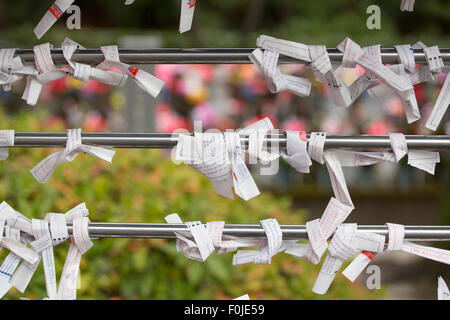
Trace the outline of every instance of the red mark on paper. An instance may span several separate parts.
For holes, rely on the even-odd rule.
[[[299,137],[301,140],[306,142],[307,140],[306,132],[304,131],[300,131],[299,133]]]
[[[194,6],[195,8],[196,0],[190,0],[187,4],[189,5],[189,9],[193,8]]]
[[[137,74],[139,70],[139,69],[133,66],[131,66],[129,67],[129,71],[135,78]]]
[[[59,19],[62,15],[62,13],[60,9],[54,4],[50,7],[49,12],[57,19]]]
[[[370,260],[374,260],[373,259],[376,255],[376,253],[367,251],[362,251],[362,254],[369,258]]]

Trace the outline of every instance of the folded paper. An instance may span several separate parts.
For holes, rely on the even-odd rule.
[[[26,77],[26,85],[22,97],[28,104],[33,106],[37,103],[44,85],[47,83],[69,76],[75,79],[85,82],[92,80],[104,83],[108,85],[122,87],[125,83],[129,76],[135,81],[137,85],[149,94],[156,97],[162,89],[164,82],[150,74],[136,67],[120,62],[118,50],[117,46],[101,47],[105,55],[105,60],[96,67],[86,64],[76,62],[71,59],[78,49],[84,49],[81,45],[66,37],[61,46],[64,57],[68,64],[56,65],[52,58],[52,53],[53,45],[49,43],[45,43],[34,47],[34,65],[24,65],[19,57],[14,57],[16,49],[0,49],[0,88],[6,90],[10,90],[13,83]]]
[[[120,60],[118,48],[117,46],[105,46],[100,48],[103,54],[104,54],[105,60],[98,65],[97,64],[97,68],[105,70],[115,67],[119,69],[133,79],[139,87],[152,96],[156,98],[164,85],[163,81],[155,77],[147,72],[136,67],[122,62]]]
[[[261,264],[270,264],[273,256],[277,253],[285,249],[283,247],[282,232],[280,227],[276,219],[270,218],[272,219],[260,220],[261,226],[262,226],[267,237],[267,241],[265,246],[261,247],[257,250],[241,250],[237,251],[233,258],[233,265],[241,265],[250,263]]]
[[[175,159],[190,165],[201,173],[211,181],[216,192],[221,195],[234,200],[232,186],[236,194],[244,200],[248,200],[259,195],[259,191],[244,161],[244,152],[241,145],[241,135],[247,135],[249,140],[249,152],[252,156],[265,161],[270,161],[276,159],[279,155],[276,153],[270,153],[263,149],[263,140],[266,133],[273,129],[273,125],[268,118],[264,118],[237,132],[201,133],[195,132],[193,136],[184,134],[178,136],[178,142],[176,148],[176,155]]]
[[[76,0],[56,0],[45,14],[41,19],[37,26],[35,27],[34,32],[37,38],[40,39],[54,24],[64,13],[72,4]]]
[[[314,285],[312,291],[318,294],[324,294],[327,292],[337,273],[341,267],[344,261],[354,256],[362,251],[379,252],[383,251],[385,241],[385,237],[377,234],[371,233],[357,232],[357,224],[341,224],[338,228],[329,244],[329,252],[324,262]]]
[[[9,146],[14,146],[14,140],[15,134],[14,130],[0,130],[0,160],[5,160],[7,159],[9,154],[8,149]]]
[[[78,153],[82,152],[98,158],[108,162],[111,162],[116,151],[99,147],[82,144],[81,133],[81,129],[71,129],[67,131],[67,141],[65,149],[50,155],[37,164],[31,171],[32,174],[39,183],[46,183],[49,179],[58,165],[63,163],[72,161],[77,157]]]
[[[199,221],[189,222],[185,223],[189,231],[185,236],[180,232],[175,232],[177,239],[176,245],[178,253],[182,251],[186,258],[193,259],[199,261],[205,261],[208,257],[214,250],[214,246],[212,241],[208,234],[205,226]],[[178,214],[174,213],[165,217],[167,223],[175,223],[181,224],[183,223],[181,219]],[[192,241],[187,237],[191,237],[194,239]]]
[[[89,213],[84,203],[78,205],[65,214],[53,213],[48,213],[44,220],[38,219],[29,219],[9,206],[5,201],[0,206],[0,245],[11,251],[0,267],[0,298],[13,286],[23,293],[41,261],[43,261],[47,295],[46,299],[76,299],[76,287],[81,255],[87,251],[92,245],[88,231],[88,225],[89,221],[87,217]],[[56,274],[53,251],[53,247],[69,239],[67,227],[68,222],[72,222],[72,240],[61,277],[59,288],[57,288]],[[26,246],[29,242],[30,247]]]
[[[403,225],[390,223],[386,223],[388,230],[388,241],[386,249],[378,252],[373,250],[367,250],[368,252],[361,254],[365,254],[367,258],[365,259],[360,255],[345,269],[343,273],[349,280],[354,281],[371,261],[372,261],[377,253],[383,253],[400,250],[406,252],[420,256],[428,259],[447,264],[450,264],[450,251],[442,249],[425,246],[406,241],[404,241],[404,237],[405,229]]]

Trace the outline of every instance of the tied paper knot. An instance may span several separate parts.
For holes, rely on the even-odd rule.
[[[71,129],[67,131],[67,142],[64,150],[50,155],[37,164],[31,171],[32,174],[38,182],[43,183],[47,182],[58,165],[63,163],[72,161],[77,157],[78,153],[83,152],[90,155],[111,163],[113,157],[116,151],[94,146],[86,145],[82,144],[81,129]]]
[[[403,98],[407,99],[413,91],[412,84],[404,78],[398,75],[379,61],[375,56],[371,56],[368,52],[364,50],[357,44],[349,38],[345,38],[336,48],[343,53],[343,62],[342,66],[344,67],[355,68],[357,63],[394,90],[400,94]]]
[[[404,240],[405,229],[403,225],[397,224],[387,223],[388,231],[388,246],[387,244],[386,252],[399,250],[420,256],[429,259],[447,264],[450,264],[450,251],[447,250],[420,245]]]
[[[222,235],[225,223],[221,221],[208,222],[205,227],[201,222],[198,221],[194,222],[189,222],[185,223],[189,231],[175,232],[177,238],[176,247],[178,252],[182,252],[186,258],[204,262],[215,249],[216,254],[221,254],[234,251],[240,247],[258,247],[267,245],[265,240],[250,238],[243,239],[235,237]],[[165,217],[166,222],[169,223],[181,224],[183,223],[178,214],[174,213]]]
[[[325,132],[312,132],[310,135],[310,139],[308,147],[308,153],[311,158],[312,159],[322,164],[324,164],[324,159],[323,155],[324,151],[324,146],[326,138],[327,133]]]
[[[282,233],[280,226],[276,219],[270,218],[272,219],[261,220],[260,223],[263,228],[265,233],[267,237],[267,241],[263,247],[256,250],[243,250],[237,251],[233,258],[233,265],[241,265],[250,263],[261,264],[270,264],[273,256],[280,251],[284,250],[283,246]]]
[[[255,49],[249,56],[249,57],[252,62],[261,72],[267,79],[267,84],[268,90],[272,93],[277,93],[286,90],[290,91],[292,93],[302,97],[308,96],[311,88],[311,82],[307,79],[284,74],[282,74],[277,64],[279,56],[279,53],[268,50]]]
[[[353,103],[352,95],[349,89],[342,79],[336,75],[333,69],[327,50],[326,46],[318,46],[314,45],[309,47],[309,51],[312,61],[310,67],[316,76],[317,80],[321,82],[326,82],[332,99],[335,104],[339,106],[344,106],[346,107]]]
[[[32,219],[32,231],[36,240],[31,243],[31,247],[41,255],[43,261],[45,277],[48,299],[76,299],[76,283],[81,255],[87,251],[92,245],[88,232],[88,225],[89,219],[85,217],[89,214],[84,202],[69,211],[65,214],[51,213],[47,214],[44,220],[36,219]],[[69,238],[67,227],[68,221],[73,223],[73,241],[70,246],[61,277],[59,288],[57,290],[57,285],[53,250],[53,246],[60,244]],[[34,273],[38,265],[37,263],[31,271]],[[31,277],[26,278],[31,279]]]
[[[15,131],[13,130],[0,130],[0,160],[5,160],[7,159],[9,154],[8,149],[9,146],[14,146]]]
[[[64,214],[54,213],[48,213],[44,220],[36,219],[32,219],[30,223],[32,227],[27,227],[28,218],[17,216],[15,225],[23,230],[31,229],[34,241],[30,240],[30,244],[32,249],[39,254],[37,261],[31,263],[25,260],[18,268],[11,278],[10,285],[14,286],[23,293],[37,268],[41,259],[43,260],[47,294],[47,299],[76,299],[76,286],[80,259],[82,254],[88,250],[92,245],[88,232],[88,214],[90,213],[83,202]],[[66,223],[73,222],[72,232],[73,237],[61,276],[59,287],[57,291],[56,277],[53,250],[53,246],[60,244],[69,238]]]
[[[296,171],[303,173],[309,173],[309,168],[312,164],[312,163],[307,150],[307,137],[306,132],[302,131],[286,131],[286,151],[282,150],[281,155],[285,161],[289,163]]]
[[[52,53],[53,45],[49,43],[38,45],[33,48],[34,54],[34,65],[23,65],[20,57],[14,57],[15,49],[0,49],[0,88],[6,90],[10,90],[11,84],[21,79],[25,76],[27,80],[25,89],[22,98],[30,105],[34,106],[37,102],[44,85],[49,82],[63,78],[68,75],[75,79],[85,82],[92,80],[101,82],[106,84],[120,87],[124,85],[129,76],[145,91],[154,97],[158,95],[164,85],[163,81],[136,67],[120,62],[118,49],[117,46],[101,47],[102,51],[105,55],[105,60],[96,67],[73,61],[72,57],[78,48],[85,49],[81,45],[66,37],[61,46],[64,57],[67,61],[68,65],[65,64],[56,66],[52,58]],[[120,70],[104,70],[114,67]]]
[[[47,299],[76,299],[76,286],[81,255],[87,251],[92,245],[88,232],[88,225],[89,221],[87,217],[89,213],[84,202],[70,210],[66,214],[50,213],[46,215],[45,220],[35,219],[29,219],[9,206],[5,201],[0,206],[0,245],[11,251],[0,267],[0,298],[13,286],[23,293],[41,261],[43,260],[47,294]],[[72,231],[73,237],[61,277],[60,285],[57,291],[53,246],[58,245],[69,238],[67,227],[68,221],[73,223]],[[31,248],[26,247],[28,242]]]
[[[31,221],[8,205],[5,201],[0,204],[0,246],[7,248],[10,252],[5,259],[0,267],[0,298],[4,296],[12,286],[17,287],[15,281],[18,270],[16,270],[23,258],[23,264],[33,264],[39,262],[39,255],[33,250],[27,247],[25,237],[21,237],[21,232],[31,232]]]
[[[145,71],[134,66],[121,62],[120,59],[118,48],[117,46],[102,46],[101,50],[105,58],[106,59],[97,66],[98,69],[106,70],[115,67],[119,69],[133,79],[140,88],[155,98],[157,97],[161,90],[164,85],[164,82]]]
[[[408,150],[406,140],[404,135],[400,133],[390,133],[389,135],[391,142],[392,149],[395,156],[395,161],[397,162],[401,159],[407,154],[408,156],[408,164],[412,166],[425,171],[431,174],[434,174],[435,168],[436,163],[440,163],[440,157],[439,152],[426,151],[422,150]]]
[[[81,256],[89,250],[93,245],[89,235],[88,227],[89,225],[89,219],[84,216],[79,217],[74,217],[72,221],[73,239],[69,247],[69,249],[61,276],[61,278],[58,290],[58,299],[67,300],[72,300],[76,299],[77,280],[79,279],[79,268],[81,260]],[[65,219],[68,219],[67,215]]]
[[[285,251],[285,253],[293,255],[300,258],[304,258],[314,264],[318,264],[323,254],[328,247],[327,240],[334,232],[339,225],[344,222],[353,209],[352,207],[343,204],[334,198],[331,198],[321,218],[310,221],[306,223],[306,229],[310,243],[308,244],[296,243],[289,246]]]
[[[320,132],[312,132],[308,143],[304,132],[293,132],[286,132],[287,143],[286,150],[281,152],[281,156],[296,170],[300,172],[309,172],[310,158],[322,164],[326,164],[335,196],[338,201],[343,205],[354,208],[346,183],[342,167],[350,167],[371,165],[383,161],[395,163],[408,154],[408,164],[431,174],[434,174],[436,163],[440,162],[439,152],[435,152],[419,150],[408,150],[405,135],[398,133],[389,133],[392,151],[374,152],[359,152],[347,150],[324,150],[326,138],[326,133]],[[307,147],[307,154],[305,151]]]
[[[23,71],[24,67],[19,56],[14,58],[14,56],[16,49],[12,48],[13,49],[0,49],[0,88],[6,91],[10,91],[12,83],[22,79],[22,75],[17,73]]]
[[[288,90],[299,96],[309,96],[311,84],[308,79],[301,78],[282,74],[278,65],[279,54],[310,63],[309,66],[318,81],[327,83],[329,92],[335,105],[347,107],[353,103],[366,89],[369,96],[373,98],[385,96],[394,92],[399,95],[409,124],[421,118],[417,100],[413,88],[414,84],[434,80],[441,71],[447,72],[440,53],[438,46],[428,47],[420,41],[411,47],[410,45],[396,45],[395,48],[398,54],[400,64],[387,66],[382,63],[381,54],[381,45],[375,45],[362,48],[349,38],[344,39],[336,48],[343,53],[341,68],[355,68],[357,64],[364,68],[365,72],[349,86],[334,72],[339,66],[332,64],[325,46],[315,45],[308,45],[261,35],[257,40],[258,49],[254,50],[249,57],[252,62],[266,78],[269,91],[273,93]],[[435,131],[440,123],[450,103],[450,81],[448,76],[441,90],[432,112],[427,120],[426,127],[431,130]],[[428,64],[416,67],[413,49],[423,49]]]
[[[174,232],[177,238],[176,247],[178,252],[183,252],[186,258],[195,260],[200,261],[205,261],[208,257],[214,250],[213,242],[209,236],[207,231],[204,225],[198,221],[193,222],[189,222],[185,223],[189,231],[187,232]],[[174,213],[165,217],[166,223],[183,224],[181,219],[178,214]],[[187,237],[190,237],[194,240],[191,240]]]
[[[381,82],[377,84],[368,90],[368,95],[374,98],[387,95],[393,92],[398,93],[401,99],[403,107],[405,111],[408,123],[416,121],[421,118],[412,84],[416,83],[412,72],[416,72],[415,65],[414,55],[409,45],[395,46],[402,64],[387,67],[382,64],[379,54],[375,55],[371,55],[369,50],[365,50],[361,48],[354,42],[351,39],[347,38],[336,47],[343,53],[343,66],[349,67],[353,67],[357,64],[361,65],[371,77],[377,77]]]
[[[98,68],[92,67],[90,65],[79,63],[72,61],[72,57],[77,49],[85,49],[84,47],[69,38],[65,38],[65,39],[61,46],[65,58],[69,64],[69,71],[73,78],[81,81],[86,82],[91,79],[97,81],[110,85],[122,87],[125,83],[128,77],[128,76],[119,72],[109,71],[102,70]]]
[[[362,251],[379,252],[383,251],[385,241],[385,237],[380,235],[371,233],[357,232],[357,224],[341,224],[333,236],[328,248],[329,252],[326,258],[314,285],[312,291],[318,294],[325,294],[330,286],[344,261],[352,257]]]
[[[175,152],[175,159],[190,165],[195,169],[201,173],[211,181],[216,192],[221,195],[234,200],[232,189],[233,186],[236,194],[244,200],[248,200],[259,195],[259,191],[248,169],[244,160],[244,152],[241,146],[241,135],[248,135],[249,143],[248,154],[253,157],[249,160],[259,159],[265,161],[272,161],[280,155],[270,153],[263,149],[264,136],[268,132],[273,129],[273,125],[267,117],[256,122],[237,132],[211,133],[199,133],[195,132],[194,136],[182,134],[178,136],[178,141]]]
[[[235,251],[241,247],[260,247],[265,245],[266,241],[258,238],[243,238],[228,236],[223,235],[224,225],[225,225],[224,221],[215,221],[213,222],[208,222],[206,225],[206,229],[216,251],[216,254],[221,254]]]
[[[442,71],[447,73],[438,97],[428,118],[425,127],[433,131],[436,131],[446,112],[450,103],[450,78],[448,75],[448,69],[444,71],[445,68],[438,46],[428,47],[426,45],[419,41],[412,47],[416,49],[423,49],[427,62],[427,66],[421,66],[420,70],[415,77],[413,81],[419,82],[432,81]]]
[[[299,96],[304,97],[310,95],[311,83],[308,79],[289,75],[282,74],[277,64],[278,62],[279,54],[281,54],[295,58],[304,61],[311,62],[308,46],[302,44],[290,41],[273,38],[268,36],[263,35],[258,38],[256,43],[258,47],[264,49],[264,51],[258,48],[251,53],[249,57],[252,62],[268,80],[268,88],[270,92],[274,93],[287,90]]]
[[[434,152],[419,150],[408,150],[406,140],[403,134],[397,133],[390,133],[390,138],[392,151],[374,152],[359,152],[347,150],[323,150],[326,138],[326,133],[311,133],[308,147],[308,153],[311,158],[321,163],[325,163],[327,167],[333,189],[336,199],[344,205],[354,208],[346,183],[342,167],[350,167],[371,165],[383,161],[395,163],[397,162],[408,153],[408,164],[434,175],[435,164],[440,162],[440,157],[438,152]]]
[[[332,64],[325,46],[311,45],[310,46],[303,44],[262,35],[257,40],[257,45],[265,50],[257,49],[253,51],[249,58],[268,80],[268,90],[274,93],[287,89],[300,96],[309,96],[311,84],[308,79],[284,75],[281,74],[276,64],[279,53],[306,62],[310,62],[310,67],[319,82],[326,82],[333,101],[336,105],[346,107],[352,104],[369,86],[373,82],[374,76],[372,73],[368,72],[361,76],[348,87],[345,83],[335,72],[338,66]],[[361,54],[365,53],[375,61],[381,63],[380,45],[363,48],[358,47]],[[357,63],[349,58],[349,55],[344,55],[342,67],[355,67]]]
[[[28,105],[34,106],[37,102],[44,85],[49,82],[63,78],[66,76],[66,72],[65,68],[58,69],[55,65],[52,58],[51,50],[54,46],[49,43],[45,43],[40,45],[34,46],[33,51],[34,51],[35,69],[36,71],[27,76],[26,86],[23,94],[22,99],[26,101]]]
[[[392,151],[374,152],[359,152],[347,150],[333,150],[336,159],[342,167],[350,167],[371,165],[383,161],[394,163],[396,163],[402,159],[407,153],[408,157],[408,164],[431,174],[434,174],[435,164],[440,162],[439,152],[434,152],[411,149],[413,150],[408,150],[406,139],[404,135],[400,133],[389,133]]]
[[[322,164],[326,163],[332,186],[336,199],[344,205],[354,208],[346,183],[344,174],[336,153],[336,150],[332,150],[324,151],[324,147],[326,139],[326,133],[322,132],[311,132],[308,148],[308,153],[311,158]]]
[[[410,253],[439,262],[450,264],[450,251],[441,249],[419,245],[404,240],[405,232],[405,228],[403,225],[390,223],[386,223],[388,231],[388,242],[384,251],[380,251],[377,253],[383,253],[393,251],[399,251],[399,250]],[[369,250],[362,253],[353,260],[351,264],[345,269],[343,273],[349,280],[353,282],[373,259],[376,255],[376,252]]]

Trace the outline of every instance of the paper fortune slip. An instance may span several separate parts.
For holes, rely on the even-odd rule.
[[[34,32],[37,38],[40,39],[55,23],[64,13],[72,4],[76,0],[56,0],[41,19],[37,26],[35,27]]]

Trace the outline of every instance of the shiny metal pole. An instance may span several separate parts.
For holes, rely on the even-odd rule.
[[[148,223],[112,223],[90,222],[88,227],[89,231],[89,235],[93,238],[175,238],[174,232],[178,232],[189,231],[185,224],[170,224]],[[450,226],[405,226],[405,240],[412,241],[450,241]],[[264,230],[261,225],[251,224],[226,224],[224,227],[223,235],[241,237],[266,237]],[[281,225],[284,240],[306,240],[308,239],[305,225]],[[358,231],[363,232],[377,233],[384,236],[388,236],[388,230],[386,226],[358,225]],[[72,223],[67,224],[69,234],[72,235]]]
[[[103,146],[114,148],[173,148],[178,142],[178,133],[82,133],[82,143]],[[391,149],[390,140],[388,135],[327,135],[325,143],[325,149],[336,148],[361,149],[371,150],[376,149]],[[24,148],[27,147],[65,147],[67,137],[66,133],[24,132],[15,132],[15,138],[14,147]],[[441,151],[450,150],[450,135],[432,135],[428,136],[420,135],[405,135],[407,143],[409,149],[436,150]],[[266,144],[277,145],[282,148],[286,146],[286,139],[284,134],[272,134],[267,136],[265,140]],[[248,144],[248,136],[242,136],[241,140],[245,146]]]
[[[130,64],[250,64],[249,55],[254,49],[252,48],[191,48],[187,49],[171,48],[161,48],[157,49],[119,49],[120,59],[122,62]],[[73,61],[93,65],[100,63],[105,58],[99,49],[80,49],[72,57]],[[381,48],[381,55],[383,63],[393,64],[400,63],[397,52],[394,48]],[[27,64],[34,64],[34,55],[32,49],[17,49],[15,55],[21,57],[22,61]],[[328,53],[330,60],[334,63],[341,63],[343,54],[335,48],[329,48]],[[61,49],[52,49],[52,58],[56,64],[67,64]],[[426,58],[422,49],[414,49],[415,62],[419,64],[426,64]],[[302,61],[281,55],[278,61],[283,64],[291,64],[306,63]],[[450,63],[450,48],[441,48],[440,51],[444,63]]]

